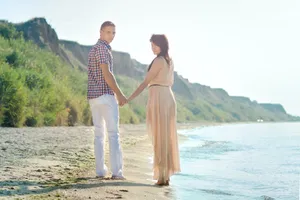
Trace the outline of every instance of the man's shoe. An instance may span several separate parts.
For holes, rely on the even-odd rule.
[[[126,180],[126,178],[122,176],[112,176],[111,179],[114,180]]]

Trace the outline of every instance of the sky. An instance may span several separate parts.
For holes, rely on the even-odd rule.
[[[5,19],[11,22],[23,22],[35,17],[45,17],[47,21],[58,34],[59,39],[72,40],[84,45],[92,45],[96,43],[99,37],[99,29],[102,23],[107,20],[113,21],[116,25],[116,36],[111,45],[114,50],[130,53],[131,57],[144,64],[149,64],[154,57],[149,40],[152,34],[166,34],[170,44],[170,54],[174,61],[176,71],[191,82],[195,82],[215,88],[224,88],[231,96],[246,96],[261,103],[279,103],[283,105],[288,113],[300,116],[300,57],[300,0],[187,0],[183,1],[175,0],[105,0],[88,0],[75,2],[70,0],[59,1],[55,0],[48,1],[34,0],[0,0],[0,19]]]

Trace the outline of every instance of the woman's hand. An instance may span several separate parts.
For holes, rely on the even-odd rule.
[[[132,95],[127,99],[127,102],[129,102],[133,100]]]

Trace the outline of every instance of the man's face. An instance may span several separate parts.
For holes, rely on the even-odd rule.
[[[113,26],[107,26],[103,28],[100,32],[100,38],[108,43],[111,43],[113,40],[115,36],[115,27]]]

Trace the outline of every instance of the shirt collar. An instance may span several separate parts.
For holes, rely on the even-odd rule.
[[[99,38],[98,43],[102,43],[103,44],[110,50],[111,50],[111,46],[105,41],[100,39]]]

